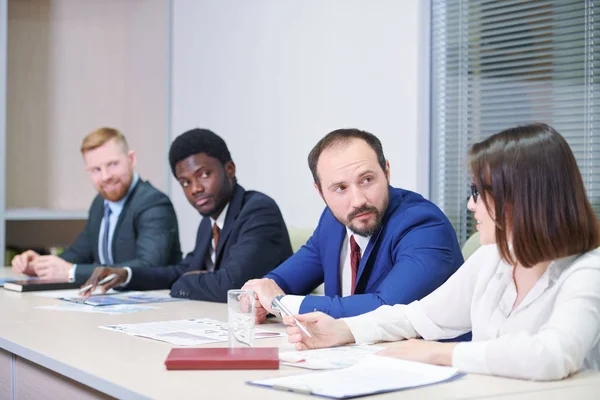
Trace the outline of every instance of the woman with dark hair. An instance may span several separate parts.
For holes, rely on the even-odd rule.
[[[600,369],[600,249],[600,234],[598,221],[586,196],[584,185],[575,159],[565,139],[549,125],[533,124],[503,131],[473,146],[469,153],[473,182],[468,207],[474,214],[482,245],[448,281],[427,297],[407,305],[384,306],[361,316],[336,320],[322,313],[297,314],[297,319],[306,325],[313,337],[305,336],[287,317],[289,339],[300,350],[345,344],[413,339],[396,343],[382,351],[382,355],[441,365],[451,365],[464,372],[540,380],[561,379],[582,368]],[[455,337],[471,331],[473,342],[443,343],[433,341]]]

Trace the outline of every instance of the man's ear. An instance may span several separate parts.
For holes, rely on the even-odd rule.
[[[313,182],[313,186],[316,190],[321,198],[325,201],[322,193],[320,189],[318,184],[315,182]]]
[[[129,161],[133,169],[134,167],[135,169],[137,159],[136,156],[135,152],[134,150],[130,150],[127,155]]]
[[[233,178],[235,177],[236,169],[235,165],[233,161],[229,161],[225,163],[224,168],[226,173],[229,178]]]
[[[388,182],[389,183],[391,176],[390,165],[389,160],[386,160],[386,167],[385,172]]]

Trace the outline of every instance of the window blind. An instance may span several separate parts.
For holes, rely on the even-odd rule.
[[[446,213],[456,230],[461,244],[473,233],[472,213],[466,209],[471,178],[468,168],[468,149],[472,144],[509,127],[534,122],[549,123],[565,137],[576,156],[591,201],[596,213],[600,213],[600,148],[598,128],[600,113],[600,61],[597,53],[600,49],[600,0],[432,0],[431,144],[431,198]]]

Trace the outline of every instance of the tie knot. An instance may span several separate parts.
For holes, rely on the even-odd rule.
[[[212,231],[213,229],[213,235],[218,235],[220,233],[220,229],[216,223],[214,223],[213,226]]]
[[[353,234],[350,238],[351,251],[354,252],[358,252],[359,255],[360,253],[360,247],[356,241]]]

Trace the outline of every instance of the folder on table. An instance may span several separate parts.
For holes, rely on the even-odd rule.
[[[258,380],[247,382],[254,385],[269,387],[274,389],[337,399],[345,399],[380,393],[395,391],[438,383],[454,379],[461,376],[455,368],[438,366],[375,355],[369,355],[360,362],[348,368],[320,372]]]
[[[21,292],[38,291],[47,290],[58,290],[79,288],[81,286],[80,283],[70,281],[66,280],[49,280],[40,279],[36,280],[21,280],[10,282],[4,282],[4,288],[8,290],[16,291]]]
[[[189,301],[187,299],[175,298],[167,294],[132,292],[121,293],[113,292],[114,294],[97,295],[88,297],[62,297],[61,300],[93,306],[108,306],[128,304],[160,303],[165,302]]]
[[[268,347],[262,348],[173,348],[165,361],[165,365],[168,370],[209,370],[240,369],[279,369],[279,361],[278,348]]]
[[[2,287],[5,283],[9,282],[22,281],[39,280],[39,277],[20,277],[18,278],[0,278],[0,287]]]

